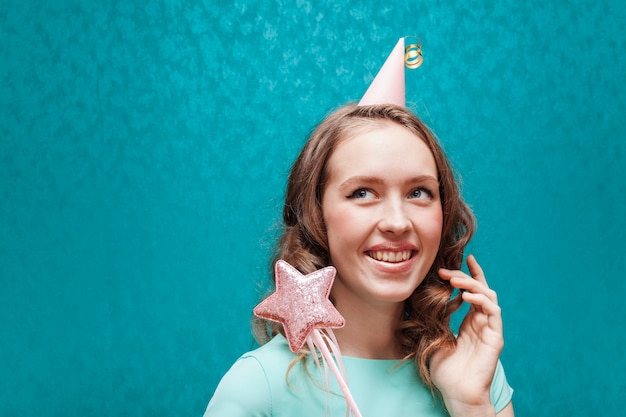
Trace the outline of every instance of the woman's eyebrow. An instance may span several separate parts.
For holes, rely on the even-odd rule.
[[[413,177],[406,180],[405,183],[408,184],[421,183],[428,182],[436,184],[440,184],[437,178],[431,175],[419,175],[414,177]]]
[[[349,178],[340,184],[340,188],[350,187],[360,185],[367,185],[371,184],[375,185],[384,184],[384,180],[380,178],[372,176],[354,176]]]

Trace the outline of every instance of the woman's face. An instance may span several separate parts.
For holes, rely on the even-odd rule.
[[[440,244],[443,219],[436,164],[433,156],[423,140],[408,130],[394,123],[389,123],[340,142],[330,158],[327,167],[327,180],[322,197],[322,210],[327,232],[331,260],[338,272],[332,292],[337,304],[363,302],[373,305],[383,303],[399,303],[407,299],[422,281],[433,263]]]

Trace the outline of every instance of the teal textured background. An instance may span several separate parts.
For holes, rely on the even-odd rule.
[[[408,103],[435,130],[463,178],[464,195],[476,212],[480,227],[470,249],[483,265],[504,309],[506,344],[502,359],[515,392],[516,416],[622,416],[626,407],[624,373],[626,197],[626,12],[622,0],[413,2],[399,1],[161,1],[53,1],[4,0],[0,5],[0,416],[199,416],[221,376],[241,353],[254,346],[247,322],[267,277],[269,251],[273,243],[287,170],[310,130],[334,107],[360,97],[400,35],[418,35],[422,40],[425,62],[419,70],[406,73]]]

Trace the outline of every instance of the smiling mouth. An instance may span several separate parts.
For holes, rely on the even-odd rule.
[[[368,251],[367,254],[368,256],[377,261],[387,262],[392,263],[397,263],[409,260],[414,254],[414,251],[408,250],[402,251]]]

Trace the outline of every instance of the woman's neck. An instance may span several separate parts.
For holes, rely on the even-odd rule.
[[[339,304],[337,308],[346,320],[346,325],[342,328],[334,329],[342,355],[370,359],[401,359],[396,333],[396,329],[403,310],[403,305],[370,306],[350,304],[344,305]]]

